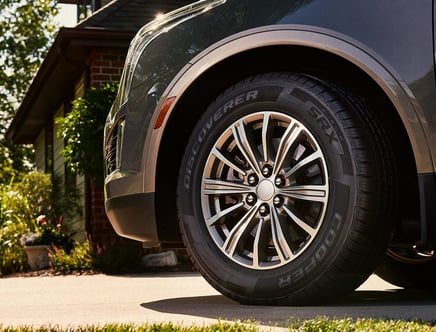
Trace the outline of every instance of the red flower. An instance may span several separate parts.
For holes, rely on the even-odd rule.
[[[46,225],[48,222],[45,215],[41,215],[37,217],[37,221],[43,225]]]

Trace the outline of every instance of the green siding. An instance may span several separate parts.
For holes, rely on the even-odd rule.
[[[56,125],[54,119],[53,121],[53,129],[54,127],[53,134],[53,141],[54,159],[53,163],[54,165],[53,170],[54,168],[54,174],[59,177],[64,178],[65,174],[65,168],[64,159],[61,152],[63,148],[63,141],[57,137],[57,134],[58,128]],[[64,116],[64,110],[62,106],[57,112],[55,115],[55,118]]]
[[[35,160],[36,170],[41,172],[45,172],[45,131],[43,130],[38,136],[34,144],[35,154]]]
[[[58,128],[55,123],[55,121],[53,118],[54,138],[53,136],[54,159],[54,174],[62,180],[62,189],[65,190],[66,171],[66,167],[64,159],[62,154],[62,150],[64,146],[63,142],[57,135]],[[63,227],[68,230],[75,240],[79,242],[83,242],[86,238],[85,225],[84,213],[84,209],[82,207],[82,213],[73,218],[67,219],[63,221]],[[84,208],[84,182],[82,177],[76,176],[75,179],[76,187],[80,194],[80,203]],[[55,113],[55,118],[64,116],[64,108],[62,107]]]

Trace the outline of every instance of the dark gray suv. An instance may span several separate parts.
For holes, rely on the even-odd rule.
[[[144,242],[145,246],[175,247],[184,243],[195,265],[210,284],[225,295],[242,303],[257,304],[301,304],[325,302],[354,290],[373,272],[390,282],[405,287],[436,288],[436,182],[436,124],[434,4],[431,0],[362,1],[330,0],[204,0],[182,8],[157,19],[141,29],[132,42],[126,61],[118,96],[108,117],[105,129],[106,188],[106,212],[117,234]]]

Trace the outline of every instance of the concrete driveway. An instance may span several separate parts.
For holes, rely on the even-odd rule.
[[[160,273],[116,276],[99,275],[23,277],[0,279],[0,325],[7,326],[30,325],[37,327],[44,325],[56,325],[64,327],[74,327],[80,325],[100,325],[113,322],[122,323],[171,322],[186,325],[196,324],[201,326],[222,320],[249,319],[257,322],[262,326],[288,326],[291,320],[313,318],[319,316],[436,320],[436,295],[417,291],[407,291],[391,285],[374,276],[370,277],[367,282],[349,296],[326,306],[304,307],[269,307],[241,305],[224,297],[216,291],[197,273]]]

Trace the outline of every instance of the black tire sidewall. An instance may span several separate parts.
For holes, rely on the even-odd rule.
[[[332,267],[348,239],[347,235],[354,221],[353,215],[356,198],[356,183],[353,153],[343,126],[336,113],[337,104],[333,105],[323,99],[319,93],[298,79],[269,78],[245,82],[224,93],[208,109],[196,127],[192,135],[182,164],[179,183],[179,208],[181,229],[185,243],[197,266],[208,281],[222,292],[244,302],[254,294],[260,299],[279,299],[290,292],[301,299],[321,286],[329,273],[334,273]],[[267,270],[254,270],[240,265],[231,260],[219,249],[210,235],[205,224],[201,208],[200,186],[204,166],[212,147],[222,132],[238,119],[246,115],[266,110],[282,112],[293,117],[308,128],[322,150],[327,164],[329,179],[329,200],[323,224],[317,236],[303,254],[290,263],[278,268]],[[248,100],[247,96],[254,90],[258,91],[257,98]],[[231,103],[235,105],[224,113],[222,109]]]

